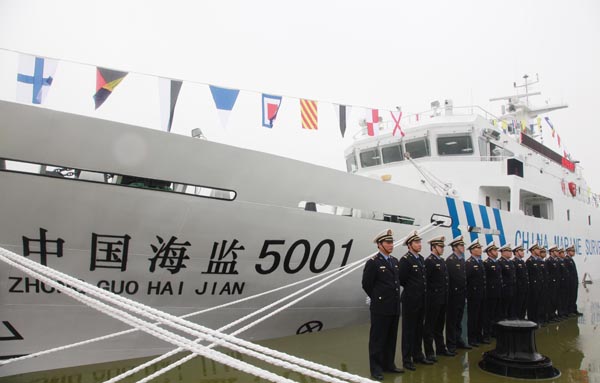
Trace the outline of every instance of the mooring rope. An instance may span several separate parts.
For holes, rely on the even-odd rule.
[[[317,275],[266,291],[215,306],[179,316],[183,319],[188,318],[222,308],[230,306],[257,298],[302,284],[314,279],[324,278],[330,274],[340,272],[356,263],[362,262],[376,254],[376,252],[368,256],[355,262],[321,273]],[[56,352],[63,351],[68,349],[93,343],[136,332],[138,328],[130,329],[105,335],[78,342],[73,343],[45,350],[40,351],[22,356],[4,360],[0,360],[0,365],[8,364],[38,357]],[[430,223],[422,228],[418,234],[424,235],[436,223]],[[400,239],[393,245],[395,247],[404,240]],[[160,321],[155,324],[161,324],[164,323]]]
[[[337,376],[340,371],[282,353],[235,338],[233,336],[267,319],[349,274],[360,267],[365,258],[331,271],[340,273],[337,277],[326,283],[322,283],[334,275],[326,276],[329,272],[318,275],[322,280],[314,283],[289,296],[274,303],[256,312],[246,316],[216,331],[184,320],[151,308],[134,301],[116,295],[92,285],[41,265],[12,253],[17,257],[16,261],[25,264],[29,263],[30,267],[46,273],[51,277],[58,279],[62,278],[70,282],[73,287],[78,287],[112,303],[119,305],[128,310],[159,321],[155,323],[146,323],[152,331],[158,328],[157,324],[162,323],[199,337],[193,344],[198,346],[196,342],[206,339],[215,342],[209,346],[211,348],[218,344],[252,356],[261,358],[270,363],[291,369],[322,380],[338,382],[336,380],[331,380],[330,377],[309,371],[274,358],[279,358],[300,365]],[[317,287],[308,293],[252,323],[238,330],[231,335],[221,334],[222,330],[233,326],[305,291],[313,287]],[[129,330],[81,342],[77,342],[76,345],[81,345],[123,334],[132,331]],[[364,382],[370,380],[347,373],[343,373],[340,377],[351,381]],[[180,350],[174,350],[165,355],[172,354],[187,349],[195,353],[197,347],[190,348],[190,344],[184,344]],[[65,289],[72,293],[71,289],[60,284],[50,283],[60,290]],[[315,278],[313,277],[270,291],[278,290]],[[436,224],[430,224],[423,228],[419,234],[423,234]],[[55,351],[64,350],[73,344],[52,349]],[[233,304],[251,298],[247,297],[221,306]],[[110,380],[111,383],[121,379],[125,376],[119,376]],[[404,240],[402,239],[394,243],[395,247]],[[258,355],[251,350],[256,350],[263,355]],[[37,354],[48,353],[52,350],[48,350]],[[234,346],[228,342],[230,342],[243,346]],[[135,325],[140,330],[148,330]],[[184,359],[194,357],[194,353]],[[274,355],[273,359],[264,355]],[[153,375],[161,375],[159,371]],[[152,335],[158,336],[154,332]],[[174,367],[166,366],[170,369]],[[148,381],[152,377],[147,377]],[[183,358],[180,362],[184,363]],[[265,295],[261,293],[256,295]],[[190,316],[195,313],[186,315]]]
[[[212,350],[208,349],[172,332],[163,329],[152,323],[144,321],[122,310],[116,309],[106,304],[78,292],[70,287],[64,285],[15,261],[15,257],[22,257],[5,249],[0,248],[0,259],[10,265],[21,270],[26,273],[55,288],[65,294],[116,319],[167,342],[197,353],[223,364],[276,383],[292,383],[293,381],[238,360],[225,354]]]
[[[0,259],[43,281],[82,302],[117,319],[121,320],[159,338],[182,348],[207,357],[245,372],[252,373],[246,366],[233,365],[224,360],[221,353],[215,356],[205,351],[199,353],[199,349],[208,350],[208,348],[160,328],[152,323],[142,321],[121,310],[115,309],[101,302],[97,301],[72,289],[73,287],[111,302],[137,314],[157,319],[155,312],[161,313],[168,317],[170,315],[145,306],[146,311],[139,309],[145,305],[117,296],[110,296],[110,292],[68,276],[13,253],[7,254],[0,249]],[[233,337],[189,322],[184,325],[165,320],[165,324],[203,339],[207,339],[236,351],[246,354],[271,364],[304,374],[325,381],[335,383],[342,383],[342,380],[314,371],[304,367],[274,358],[228,342],[232,340],[236,343],[252,346],[281,355],[286,355]],[[332,375],[338,375],[350,381],[361,383],[372,383],[372,380],[313,363],[313,367],[324,369]],[[264,370],[260,369],[259,374],[252,374],[268,380],[276,382],[272,375],[265,375]],[[200,328],[215,335],[225,338],[220,340],[210,335],[191,328]],[[66,286],[53,280],[52,278],[63,279],[72,285]],[[144,323],[148,324],[148,328],[142,328]],[[169,339],[169,334],[173,335],[175,339]],[[299,363],[304,360],[296,358]],[[133,322],[132,318],[138,320]],[[124,303],[118,300],[129,302]],[[303,361],[307,364],[311,362]]]
[[[366,257],[326,273],[329,274],[336,272],[343,273],[333,280],[286,305],[276,310],[267,316],[263,317],[230,334],[236,335],[261,322],[280,312],[296,303],[349,274],[362,266],[364,261],[377,254],[377,251]],[[216,330],[222,331],[235,325],[285,301],[290,299],[306,290],[319,284],[332,277],[332,275],[322,278],[318,281],[267,306]],[[176,349],[171,351],[123,373],[104,383],[115,383],[146,368],[182,351],[181,349]],[[190,354],[139,381],[138,383],[145,383],[194,358],[195,354]],[[431,223],[420,229],[419,234],[423,235],[437,227],[437,223]],[[394,242],[394,248],[403,243],[407,237],[406,236]],[[294,358],[289,362],[298,363],[303,360],[298,361]],[[219,343],[213,343],[208,347],[213,347]],[[313,278],[309,278],[304,280],[305,281]]]

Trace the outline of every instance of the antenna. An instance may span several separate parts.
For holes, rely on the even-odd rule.
[[[529,96],[528,87],[535,84],[539,83],[539,76],[536,72],[536,81],[530,82],[528,82],[529,75],[525,74],[523,77],[524,81],[524,84],[519,85],[518,86],[516,82],[513,83],[513,87],[516,89],[517,88],[525,88],[526,104],[529,108]],[[530,94],[533,95],[535,94]]]

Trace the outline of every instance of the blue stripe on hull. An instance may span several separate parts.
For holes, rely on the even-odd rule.
[[[476,223],[471,203],[466,201],[463,201],[464,206],[468,224],[469,226],[474,227],[476,226]],[[470,232],[470,237],[471,241],[472,241],[478,238],[478,233],[472,232]]]
[[[482,220],[483,226],[486,229],[491,229],[490,221],[488,215],[486,206],[480,205],[479,204],[479,208]],[[492,234],[485,234],[485,236],[486,244],[492,242],[493,238]]]
[[[492,208],[496,224],[496,228],[500,231],[500,236],[499,234],[500,240],[500,244],[502,247],[506,243],[504,231],[502,221],[501,215],[499,209],[495,208]]]
[[[461,233],[458,227],[459,223],[458,213],[455,200],[454,199],[450,197],[446,197],[446,200],[448,208],[449,213],[452,219],[452,230],[453,238],[455,238],[461,235]]]

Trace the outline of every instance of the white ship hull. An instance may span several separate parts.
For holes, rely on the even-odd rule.
[[[428,224],[433,213],[453,217],[453,227],[436,229],[431,235],[455,236],[459,225],[468,225],[473,218],[478,226],[499,230],[497,235],[482,238],[512,243],[575,244],[580,278],[586,271],[593,280],[598,272],[600,231],[582,220],[571,224],[516,214],[275,156],[126,125],[0,101],[0,157],[6,160],[73,168],[93,172],[129,175],[236,192],[233,200],[205,198],[196,195],[128,187],[107,182],[92,182],[8,169],[0,170],[0,246],[22,255],[28,245],[31,259],[41,261],[40,240],[44,234],[48,245],[45,264],[60,271],[174,315],[182,315],[272,289],[362,258],[376,250],[370,240],[373,234],[391,226],[398,237]],[[125,325],[80,304],[4,264],[0,269],[0,356],[23,355],[126,329]],[[368,308],[360,283],[360,270],[241,335],[251,340],[295,334],[306,322],[319,321],[327,329],[368,321]],[[175,348],[140,332],[20,363],[0,367],[0,376],[39,370],[160,354]],[[216,329],[285,295],[286,291],[190,318],[191,320]],[[108,241],[124,241],[128,237],[126,269],[103,267],[92,258],[95,239],[97,261]],[[350,216],[308,211],[300,207],[307,201],[358,209],[373,216]],[[172,248],[185,249],[184,266],[175,272],[177,259],[166,260],[162,268],[156,250],[173,238]],[[573,216],[597,218],[597,209],[575,201],[572,208]],[[413,218],[414,224],[393,223],[377,220],[378,211]],[[236,258],[227,253],[223,260],[236,262],[210,265],[224,245],[227,249],[235,240]],[[63,239],[61,258],[56,255],[57,239]],[[401,256],[404,249],[397,248],[394,255]],[[479,234],[463,233],[468,238]],[[469,216],[469,205],[475,214]]]

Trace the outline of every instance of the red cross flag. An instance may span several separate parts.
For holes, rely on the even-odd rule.
[[[395,124],[393,131],[393,136],[395,136],[398,130],[401,136],[402,137],[406,136],[405,135],[400,125],[400,121],[402,117],[402,112],[400,111],[399,110],[397,118],[393,111],[390,111],[390,113]]]

